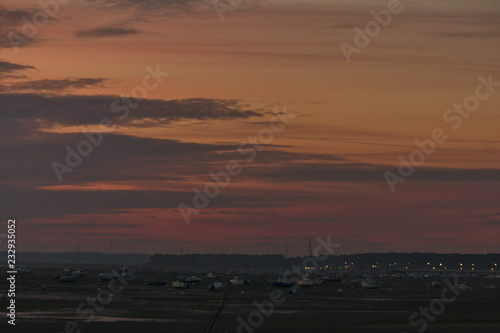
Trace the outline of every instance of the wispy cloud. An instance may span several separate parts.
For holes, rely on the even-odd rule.
[[[29,91],[37,92],[42,91],[50,91],[61,92],[73,89],[81,89],[96,86],[102,85],[106,80],[102,78],[72,78],[70,79],[55,79],[33,80],[21,82],[17,82],[11,83],[3,87],[0,86],[0,90],[8,91],[12,92]]]
[[[116,37],[121,37],[130,35],[134,35],[142,33],[142,31],[133,28],[117,27],[104,27],[100,28],[82,30],[75,32],[75,35],[80,38],[95,38]]]
[[[79,95],[61,96],[47,96],[39,94],[1,94],[2,101],[0,119],[6,118],[21,120],[38,120],[49,126],[54,125],[70,126],[75,125],[97,125],[102,118],[122,115],[121,109],[125,108],[126,102],[119,103],[112,107],[113,102],[120,101],[120,96],[83,96]],[[198,99],[164,100],[143,100],[134,112],[130,112],[123,124],[130,126],[141,127],[154,124],[159,125],[181,120],[222,120],[241,119],[264,116],[260,110],[251,108],[235,100],[225,100],[196,98]],[[76,84],[81,85],[85,83],[77,81]]]
[[[35,69],[35,67],[33,66],[17,64],[5,61],[0,61],[0,79],[7,77],[11,77],[11,74],[30,69]],[[14,77],[19,77],[16,75],[14,75]]]
[[[208,0],[84,0],[90,4],[100,6],[120,8],[134,8],[144,10],[149,10],[166,9],[180,11],[184,11],[199,7],[208,4]]]
[[[8,9],[0,5],[0,49],[5,48],[9,48],[13,47],[12,43],[8,36],[10,32],[14,32],[18,35],[22,35],[21,28],[24,24],[23,19],[24,17],[31,18],[36,11],[35,9],[27,9],[19,10],[21,9],[14,10]],[[30,42],[36,42],[39,40],[37,38],[33,38]],[[22,44],[17,46],[25,46],[29,44]]]

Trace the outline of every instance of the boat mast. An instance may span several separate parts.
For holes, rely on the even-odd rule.
[[[79,259],[80,245],[81,244],[77,243],[77,251],[75,257],[75,268],[77,269],[79,265]]]

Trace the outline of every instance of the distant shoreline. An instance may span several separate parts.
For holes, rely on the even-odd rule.
[[[286,258],[280,254],[259,255],[237,254],[187,254],[183,255],[165,254],[157,254],[153,255],[132,253],[114,254],[108,254],[96,252],[66,252],[52,253],[30,252],[18,252],[17,257],[18,266],[27,265],[56,265],[63,264],[72,266],[91,265],[109,265],[113,266],[122,265],[136,266],[145,265],[154,267],[184,269],[232,268],[239,269],[284,270],[289,269],[294,265],[300,265],[306,256]],[[480,254],[465,254],[415,253],[390,253],[368,253],[344,255],[333,255],[321,263],[322,267],[318,268],[352,269],[368,270],[372,269],[395,270],[437,270],[489,271],[500,275],[500,253]]]

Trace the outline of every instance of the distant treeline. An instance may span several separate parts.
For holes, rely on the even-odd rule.
[[[253,268],[267,270],[274,270],[285,265],[286,261],[283,255],[253,255],[231,254],[200,254],[176,255],[166,255],[156,254],[151,257],[151,264],[154,266],[159,266],[174,269],[186,269],[190,268],[201,269],[209,268],[214,269],[224,268],[229,269],[249,269]]]
[[[41,265],[64,264],[71,266],[98,265],[140,265],[148,263],[151,256],[147,254],[107,254],[95,252],[74,252],[52,253],[26,252],[17,253],[16,262],[19,265],[41,264]]]
[[[356,270],[408,270],[420,270],[424,269],[431,270],[460,270],[469,271],[473,270],[480,271],[488,270],[500,274],[500,254],[447,254],[425,253],[369,253],[365,254],[337,255],[327,257],[326,260],[318,261],[318,267],[344,268]],[[164,268],[177,269],[243,269],[247,270],[256,269],[270,271],[278,271],[290,269],[294,266],[312,266],[313,262],[305,257],[286,258],[282,255],[254,255],[232,254],[203,254],[171,255],[154,254],[151,258],[151,265]]]
[[[267,271],[279,271],[290,270],[295,266],[303,267],[314,265],[307,257],[286,258],[282,255],[255,255],[233,254],[204,254],[168,255],[156,254],[152,256],[147,254],[108,254],[92,252],[41,253],[31,252],[17,253],[16,263],[20,266],[34,264],[48,265],[59,264],[74,266],[107,265],[112,266],[136,266],[141,265],[169,269],[205,269],[216,270],[220,269],[247,270],[255,269]],[[327,257],[326,260],[317,260],[319,267],[346,268],[350,270],[366,271],[371,270],[407,270],[432,270],[458,270],[471,271],[473,267],[475,271],[490,271],[495,274],[500,274],[500,254],[447,254],[425,253],[369,253],[365,254],[337,255]]]

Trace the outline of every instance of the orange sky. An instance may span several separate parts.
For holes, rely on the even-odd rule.
[[[445,111],[474,93],[480,76],[500,82],[498,1],[402,1],[404,8],[348,65],[339,46],[342,41],[353,45],[354,27],[363,28],[371,19],[370,10],[383,11],[388,1],[270,1],[253,6],[246,2],[219,19],[215,10],[202,1],[193,1],[191,7],[178,7],[176,0],[150,1],[120,0],[74,0],[60,8],[56,18],[40,29],[33,42],[16,53],[5,40],[0,43],[0,106],[7,132],[2,148],[7,157],[1,166],[5,174],[4,211],[26,221],[24,251],[71,251],[79,241],[90,251],[103,251],[111,241],[119,252],[174,252],[182,245],[189,252],[277,253],[290,241],[292,255],[302,255],[309,237],[332,234],[344,253],[382,251],[498,252],[500,213],[498,209],[499,124],[500,86],[455,130],[442,119]],[[251,163],[243,163],[243,171],[186,226],[176,206],[193,198],[193,187],[203,188],[209,173],[223,170],[227,160],[243,157],[236,152],[239,144],[268,126],[269,120],[284,108],[296,116]],[[51,168],[52,160],[64,161],[66,144],[75,147],[84,136],[79,131],[92,130],[106,116],[118,126],[89,157],[60,183]],[[413,140],[430,138],[435,128],[442,128],[448,137],[393,194],[384,177],[384,170],[398,171],[398,156],[408,157],[416,148]],[[106,106],[118,96],[129,96],[132,89],[142,83],[146,66],[157,66],[170,74],[124,122]],[[30,19],[40,8],[35,1],[4,1],[0,11],[5,19],[0,28],[1,35],[22,29],[21,15]],[[84,78],[96,81],[83,86],[67,82]]]

